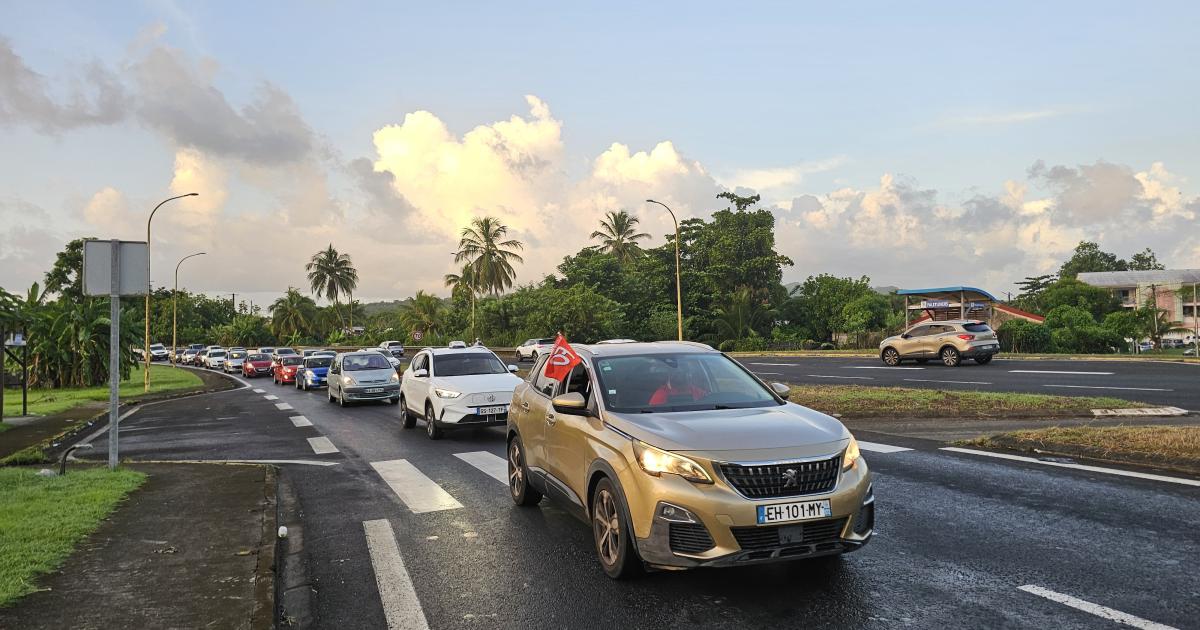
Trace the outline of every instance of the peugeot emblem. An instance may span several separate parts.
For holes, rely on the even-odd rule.
[[[788,468],[783,472],[784,488],[798,487],[798,479],[797,481],[798,470]]]
[[[490,402],[494,402],[496,398],[494,394],[488,394],[487,397],[487,401]]]

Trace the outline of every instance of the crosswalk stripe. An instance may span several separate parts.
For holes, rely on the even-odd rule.
[[[278,396],[274,395],[265,395],[264,398],[269,401],[278,400]]]
[[[460,459],[504,484],[508,485],[508,473],[506,460],[487,451],[476,451],[474,452],[455,453],[455,457]]]
[[[261,394],[265,393],[265,390],[260,388],[254,388],[252,391],[255,393]]]
[[[312,423],[305,416],[301,415],[291,416],[290,419],[295,427],[303,427],[312,426]]]
[[[894,453],[914,450],[909,448],[870,442],[858,441],[858,443],[860,450],[881,453]]]
[[[330,441],[328,437],[321,436],[319,437],[308,438],[307,440],[315,454],[326,454],[339,452],[336,446]]]
[[[397,545],[393,529],[387,519],[363,521],[368,550],[387,624],[388,630],[428,630],[428,623],[411,579],[406,569]]]
[[[290,410],[294,409],[293,406],[287,403],[276,403],[277,409],[282,410]]]
[[[419,513],[462,508],[462,504],[409,462],[405,459],[371,462],[371,465],[388,485],[413,513]]]

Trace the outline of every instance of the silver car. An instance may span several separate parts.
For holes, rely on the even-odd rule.
[[[338,354],[329,368],[327,376],[327,393],[329,402],[336,402],[343,407],[352,402],[365,401],[386,401],[393,405],[398,402],[400,394],[400,383],[399,374],[384,355],[377,351],[368,352],[351,352]]]
[[[897,366],[904,360],[914,360],[920,364],[936,358],[947,367],[956,367],[965,359],[972,359],[980,365],[989,363],[1000,348],[995,332],[987,323],[976,320],[951,320],[947,321],[929,321],[920,323],[901,334],[884,339],[880,344],[880,358],[887,366]]]
[[[227,354],[223,367],[223,371],[230,373],[241,373],[248,353],[244,350],[230,350]]]

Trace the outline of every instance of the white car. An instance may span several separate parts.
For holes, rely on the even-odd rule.
[[[248,354],[245,350],[237,350],[235,349],[228,352],[223,365],[223,371],[230,373],[241,373]]]
[[[550,352],[555,341],[555,338],[542,338],[540,339],[528,339],[520,345],[516,347],[516,357],[518,361],[536,361],[542,354]]]
[[[255,353],[258,354],[273,355],[276,348],[270,347],[261,347],[257,348]]]
[[[155,343],[150,345],[151,361],[167,361],[169,358],[169,352],[163,344],[159,343]]]
[[[514,388],[523,381],[514,374],[517,370],[517,366],[504,364],[494,352],[480,347],[427,348],[417,353],[402,376],[400,398],[402,427],[414,428],[418,418],[424,419],[429,439],[440,439],[446,429],[506,425]]]
[[[389,354],[398,358],[403,358],[405,354],[403,342],[399,341],[385,341],[379,344],[379,348]]]
[[[224,364],[228,353],[222,349],[210,350],[204,360],[205,366],[209,369],[223,369]]]

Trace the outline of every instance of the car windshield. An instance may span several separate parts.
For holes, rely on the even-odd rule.
[[[151,350],[164,350],[165,348],[166,347],[161,344],[153,344],[150,346]]]
[[[229,354],[229,358],[234,359],[244,359],[247,355],[243,352],[233,352]]]
[[[274,351],[274,355],[293,355],[297,353],[294,350],[290,348],[279,348]]]
[[[214,358],[220,358],[225,356],[227,354],[223,351],[219,351],[216,350],[208,352],[208,356]]]
[[[289,366],[302,364],[302,359],[297,356],[295,357],[285,357],[280,360],[280,365]]]
[[[259,362],[270,361],[270,356],[263,354],[252,354],[247,357],[247,360],[251,362]]]
[[[393,369],[390,363],[383,355],[376,353],[365,353],[359,354],[346,355],[343,361],[343,371],[355,371],[385,369]]]
[[[311,368],[326,368],[330,366],[332,362],[332,357],[324,356],[320,356],[316,357],[310,357],[305,362],[305,366]]]
[[[439,377],[492,374],[502,374],[508,371],[506,366],[493,354],[485,352],[474,352],[470,353],[450,354],[434,357],[434,367],[435,375]]]
[[[596,373],[607,410],[620,413],[650,413],[775,406],[780,404],[777,398],[731,359],[716,353],[682,353],[637,355],[600,358],[595,360]]]

